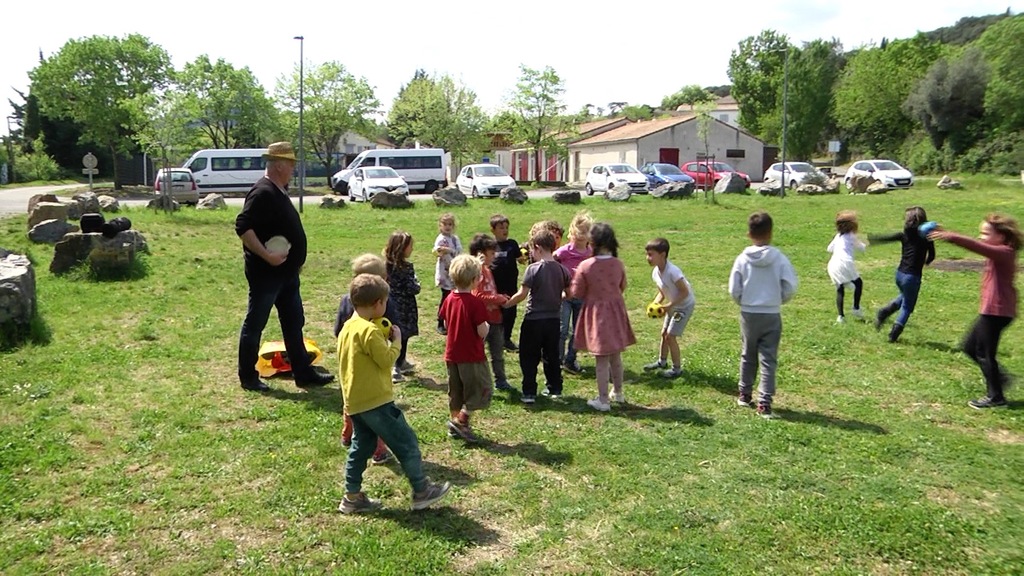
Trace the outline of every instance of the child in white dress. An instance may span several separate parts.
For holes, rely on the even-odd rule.
[[[856,268],[854,256],[855,251],[862,251],[866,250],[866,244],[856,236],[858,225],[856,213],[852,211],[841,211],[836,216],[836,227],[837,233],[827,247],[827,251],[832,254],[826,268],[831,280],[836,287],[836,304],[838,312],[837,323],[841,324],[845,322],[844,305],[845,285],[852,285],[854,289],[854,302],[852,312],[856,318],[863,319],[864,315],[860,306],[863,287],[863,282]]]

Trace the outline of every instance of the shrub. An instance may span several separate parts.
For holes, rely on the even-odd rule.
[[[15,175],[19,181],[56,180],[62,175],[62,170],[55,160],[46,153],[42,140],[35,141],[33,152],[15,157]]]

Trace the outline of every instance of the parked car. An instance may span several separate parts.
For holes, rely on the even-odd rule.
[[[600,164],[593,166],[586,176],[585,190],[588,195],[593,195],[596,190],[604,192],[617,185],[627,185],[632,193],[645,193],[649,190],[647,177],[630,164],[614,163],[612,164]]]
[[[356,168],[351,175],[347,189],[350,201],[360,200],[368,201],[376,194],[382,192],[399,192],[409,195],[409,187],[405,180],[392,168],[384,166],[382,167]]]
[[[911,188],[914,183],[913,173],[894,162],[889,160],[874,159],[855,162],[847,171],[844,178],[846,186],[850,189],[850,183],[853,176],[871,176],[884,184],[889,188]]]
[[[737,171],[729,164],[722,162],[718,162],[696,161],[685,164],[682,168],[682,172],[693,178],[697,186],[714,185],[729,173],[734,173],[743,178],[749,187],[750,183],[750,179],[749,175]]]
[[[824,178],[826,176],[810,163],[802,162],[785,162],[785,177],[783,177],[783,167],[782,163],[778,163],[772,164],[764,174],[764,180],[771,179],[780,182],[785,182],[791,189],[801,185],[808,177],[817,176]]]
[[[153,186],[155,195],[159,196],[163,194],[168,183],[166,179],[169,175],[170,193],[172,199],[183,204],[197,204],[199,200],[199,193],[193,173],[187,168],[171,168],[167,169],[161,169],[157,171]]]
[[[496,197],[500,195],[501,190],[507,187],[515,186],[515,181],[500,166],[493,164],[475,164],[464,167],[460,172],[456,180],[456,186],[461,192],[474,198],[489,196]]]
[[[640,168],[640,172],[646,176],[648,183],[648,188],[653,189],[664,184],[673,182],[694,183],[694,179],[685,173],[678,167],[673,164],[663,163],[647,163]]]

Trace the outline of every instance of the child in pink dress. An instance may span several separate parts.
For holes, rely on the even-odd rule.
[[[598,397],[588,401],[587,405],[603,413],[610,410],[612,401],[621,403],[625,402],[623,391],[623,367],[620,352],[637,342],[628,318],[623,294],[627,286],[624,264],[617,258],[618,243],[612,228],[608,223],[597,223],[591,228],[590,241],[594,256],[583,261],[577,269],[572,281],[571,295],[584,301],[575,333],[575,344],[578,350],[587,351],[595,356]],[[609,379],[613,387],[613,394],[609,397]]]

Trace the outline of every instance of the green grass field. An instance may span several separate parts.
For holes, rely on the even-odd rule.
[[[308,335],[328,351],[327,367],[336,372],[331,331],[336,305],[350,278],[349,259],[363,251],[379,252],[392,229],[408,229],[418,241],[413,257],[422,285],[420,335],[409,343],[419,378],[396,386],[396,397],[419,436],[428,474],[455,486],[441,506],[422,512],[409,512],[409,488],[398,467],[370,467],[363,488],[386,505],[376,516],[346,517],[335,511],[342,496],[341,399],[338,385],[304,392],[287,379],[272,379],[272,394],[242,392],[235,376],[236,341],[247,293],[233,211],[127,212],[152,249],[129,280],[97,280],[82,272],[55,278],[48,270],[53,248],[27,242],[25,216],[0,220],[0,246],[30,255],[37,269],[39,319],[28,342],[0,353],[0,574],[76,574],[325,573],[348,574],[1022,574],[1024,558],[1024,391],[1010,390],[1010,408],[979,413],[965,404],[985,391],[979,372],[956,346],[977,311],[979,274],[926,269],[919,306],[899,344],[891,345],[867,323],[835,324],[834,290],[824,269],[837,210],[859,210],[862,234],[899,230],[905,206],[919,204],[946,227],[973,235],[986,211],[997,209],[1024,218],[1024,192],[1018,182],[970,179],[965,191],[939,192],[932,183],[882,196],[720,197],[718,204],[639,197],[621,205],[585,197],[585,208],[616,227],[630,281],[627,303],[639,342],[625,354],[628,406],[600,415],[584,405],[596,392],[591,357],[580,358],[587,374],[566,377],[566,397],[527,408],[503,392],[477,420],[476,431],[488,441],[474,448],[448,438],[442,338],[431,329],[438,296],[429,249],[441,210],[425,202],[408,211],[382,212],[361,204],[330,212],[307,206],[304,219],[311,249],[302,277]],[[785,308],[775,420],[767,421],[734,403],[739,349],[738,310],[726,293],[728,269],[745,244],[746,215],[763,207],[776,219],[775,244],[792,259],[801,281],[798,296]],[[698,300],[695,315],[682,340],[685,377],[670,382],[640,371],[656,353],[659,324],[642,311],[655,293],[642,247],[659,234],[672,241],[671,259],[686,272]],[[519,207],[483,199],[455,212],[464,244],[499,210],[511,218],[511,235],[522,242],[532,222],[553,217],[566,226],[576,209],[537,199]],[[893,298],[899,244],[875,245],[858,258],[869,313]],[[1001,360],[1013,372],[1024,373],[1024,339],[1018,322],[1004,333]],[[938,260],[979,260],[953,245],[939,244]],[[506,355],[511,381],[519,383],[516,355]],[[281,337],[273,315],[265,339]]]

